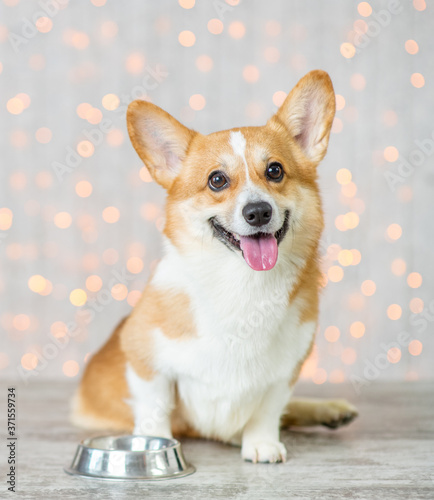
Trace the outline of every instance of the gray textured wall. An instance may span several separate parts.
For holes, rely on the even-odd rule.
[[[193,9],[182,8],[176,0],[149,1],[81,0],[53,2],[63,8],[54,9],[34,26],[35,19],[44,16],[38,1],[1,0],[0,5],[0,107],[1,111],[0,258],[1,373],[8,376],[65,378],[83,370],[87,356],[105,340],[117,321],[128,313],[161,251],[160,232],[164,191],[149,181],[126,135],[124,105],[135,98],[146,96],[189,126],[205,132],[236,126],[262,124],[276,109],[277,100],[311,69],[322,68],[331,74],[340,103],[327,157],[319,169],[327,223],[322,247],[323,269],[330,279],[324,291],[317,349],[302,375],[319,383],[351,378],[422,378],[432,376],[434,303],[432,253],[434,123],[432,119],[434,69],[432,56],[434,48],[432,8],[421,0],[375,1],[369,6],[350,1],[290,0],[197,1]],[[184,47],[178,38],[183,30],[195,33],[195,45]],[[121,99],[116,110],[116,99],[102,98],[113,93]],[[91,154],[88,140],[97,142]],[[87,303],[77,306],[83,298],[87,292]]]

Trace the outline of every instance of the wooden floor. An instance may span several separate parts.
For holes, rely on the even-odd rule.
[[[14,498],[29,499],[122,499],[145,498],[198,499],[334,499],[434,499],[434,395],[432,383],[380,383],[366,388],[358,398],[352,388],[344,385],[322,386],[299,385],[297,394],[324,397],[346,397],[359,408],[360,416],[356,422],[338,431],[324,429],[285,431],[282,437],[289,451],[288,463],[275,465],[246,463],[241,460],[239,449],[212,442],[187,439],[183,444],[185,456],[197,467],[197,472],[189,477],[161,482],[112,482],[72,477],[63,472],[62,467],[71,461],[78,441],[90,434],[73,428],[68,421],[68,401],[74,387],[68,383],[36,382],[26,387],[18,385],[18,449],[17,493]],[[8,492],[4,473],[0,490],[0,498],[13,498]],[[4,420],[5,408],[2,396],[1,432],[4,438],[6,426]],[[6,462],[2,457],[2,472]]]

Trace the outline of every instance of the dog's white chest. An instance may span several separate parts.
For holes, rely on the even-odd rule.
[[[259,275],[243,268],[241,274],[239,262],[229,262],[227,270],[207,278],[206,271],[197,273],[205,280],[192,280],[189,275],[179,272],[180,264],[175,257],[167,260],[164,271],[155,277],[154,284],[161,286],[169,286],[187,291],[190,298],[196,327],[195,335],[187,339],[169,339],[158,329],[153,334],[156,368],[177,383],[179,395],[185,404],[193,424],[205,435],[229,439],[244,426],[270,386],[280,380],[289,380],[297,364],[305,355],[310,345],[315,326],[311,324],[299,325],[299,308],[296,303],[289,306],[289,292],[293,279],[290,272]]]

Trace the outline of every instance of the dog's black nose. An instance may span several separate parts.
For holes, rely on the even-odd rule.
[[[243,208],[242,213],[246,221],[252,226],[262,226],[270,222],[272,215],[272,208],[270,204],[266,202],[262,201],[261,202],[249,203]]]

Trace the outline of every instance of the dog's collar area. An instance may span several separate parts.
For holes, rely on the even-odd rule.
[[[222,226],[217,222],[215,217],[211,217],[209,221],[213,229],[214,235],[223,243],[232,250],[241,250],[240,241],[235,234],[228,231]],[[288,230],[289,226],[289,222],[290,214],[289,210],[286,210],[284,222],[282,226],[278,231],[273,234],[276,239],[278,244],[283,240]],[[261,231],[251,236],[251,238],[258,238],[264,235]]]

